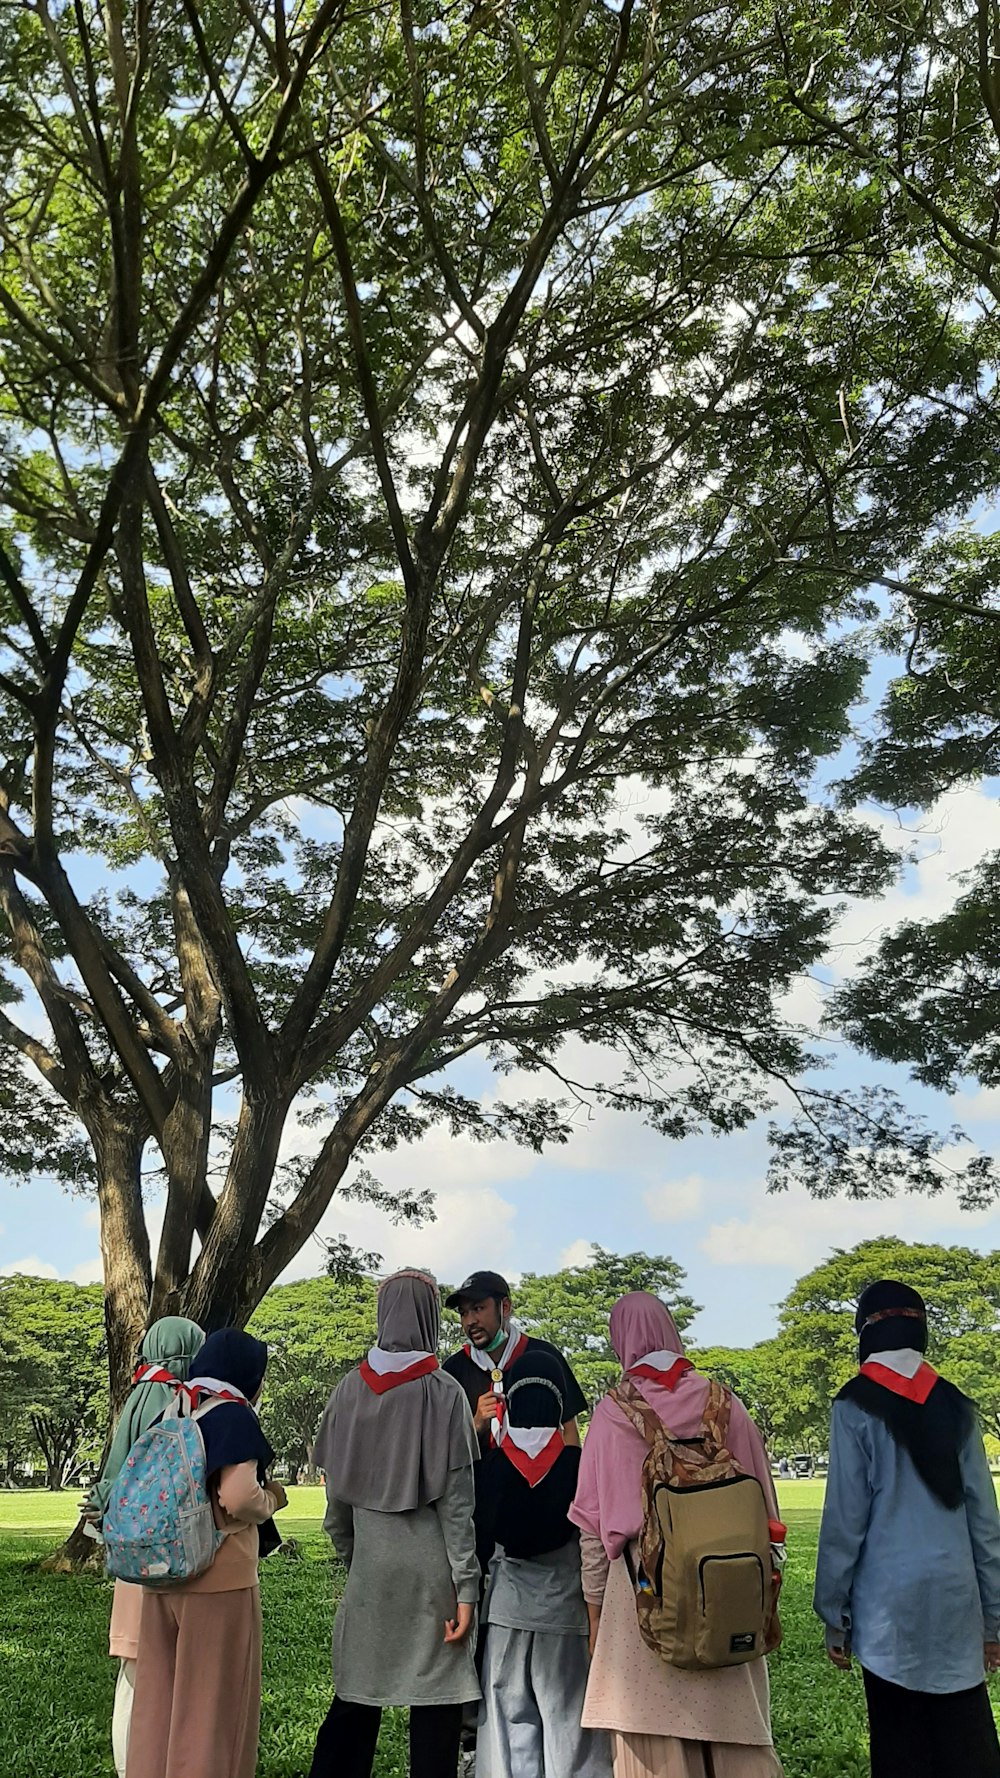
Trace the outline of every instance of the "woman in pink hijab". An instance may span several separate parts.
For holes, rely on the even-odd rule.
[[[598,1403],[584,1444],[577,1495],[568,1515],[580,1527],[584,1589],[591,1620],[592,1662],[582,1725],[611,1730],[615,1778],[782,1778],[770,1731],[768,1675],[764,1658],[719,1670],[689,1671],[670,1666],[648,1647],[640,1635],[634,1591],[623,1554],[642,1528],[641,1477],[648,1446],[610,1396]],[[621,1298],[610,1315],[611,1342],[625,1373],[675,1437],[694,1438],[701,1426],[710,1382],[687,1360],[674,1320],[659,1298],[637,1291]],[[741,1468],[759,1479],[771,1518],[779,1515],[764,1442],[742,1404],[733,1397],[727,1447]]]

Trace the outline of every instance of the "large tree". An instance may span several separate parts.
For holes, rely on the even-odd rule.
[[[902,240],[930,224],[935,250],[952,266],[956,297],[975,320],[985,371],[964,413],[965,445],[956,466],[967,491],[965,523],[932,528],[916,547],[876,570],[889,610],[878,641],[898,665],[845,792],[848,803],[871,799],[895,809],[926,810],[948,791],[996,777],[1000,767],[1000,700],[996,664],[1000,630],[1000,535],[995,526],[1000,487],[997,303],[1000,298],[1000,13],[991,0],[963,0],[948,6],[877,8],[851,4],[834,13],[788,7],[781,22],[785,90],[817,152],[834,158],[857,187],[861,206],[875,212],[881,193],[892,192]],[[996,936],[1000,919],[1000,855],[994,849],[968,877],[950,910],[930,920],[906,920],[888,935],[833,1007],[833,1018],[870,1055],[908,1065],[920,1081],[949,1091],[971,1076],[988,1087],[1000,1082],[1000,958]],[[832,534],[816,565],[836,576],[852,573]],[[936,474],[943,466],[931,456],[926,468]]]
[[[838,895],[877,890],[889,867],[869,828],[812,797],[815,761],[840,745],[864,672],[853,589],[967,504],[967,419],[980,395],[977,322],[956,309],[953,262],[915,229],[896,243],[891,192],[870,202],[810,145],[769,18],[730,0],[710,11],[554,0],[449,14],[404,0],[350,13],[337,1],[39,2],[0,15],[0,419],[0,648],[3,1165],[14,1174],[46,1170],[99,1195],[113,1392],[123,1389],[136,1336],[146,1319],[177,1307],[208,1325],[244,1320],[320,1222],[359,1152],[416,1135],[429,1121],[539,1143],[568,1129],[561,1104],[462,1092],[448,1069],[477,1053],[496,1071],[547,1071],[560,1102],[587,1096],[646,1116],[667,1136],[745,1126],[782,1086],[807,1114],[778,1161],[795,1172],[819,1129],[830,1185],[856,1184],[860,1156],[919,1185],[934,1179],[932,1144],[908,1145],[882,1105],[816,1089],[808,1044],[780,1010],[786,987],[821,954]],[[143,1211],[143,1164],[166,1195],[155,1256]],[[589,1070],[560,1056],[571,1036],[604,1057]],[[819,559],[834,525],[844,580]]]

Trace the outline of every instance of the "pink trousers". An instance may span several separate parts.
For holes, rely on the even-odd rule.
[[[682,1740],[675,1737],[611,1733],[614,1778],[781,1778],[781,1766],[772,1748],[728,1743],[707,1743]]]
[[[145,1593],[143,1605],[126,1778],[255,1778],[260,1720],[262,1628],[259,1591],[256,1587],[217,1593]]]

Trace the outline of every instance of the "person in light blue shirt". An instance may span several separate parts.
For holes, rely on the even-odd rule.
[[[833,1406],[829,1471],[821,1530],[814,1605],[826,1628],[827,1650],[835,1665],[847,1670],[854,1655],[862,1669],[868,1707],[872,1778],[1000,1778],[1000,1748],[983,1674],[1000,1666],[1000,1514],[973,1404],[926,1363],[927,1321],[923,1299],[906,1285],[883,1280],[863,1293],[856,1318],[861,1370],[841,1391]]]

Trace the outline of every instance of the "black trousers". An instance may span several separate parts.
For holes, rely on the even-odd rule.
[[[948,1694],[931,1694],[906,1690],[863,1670],[870,1729],[872,1778],[1000,1778],[1000,1748],[985,1682],[970,1690]]]
[[[309,1778],[370,1778],[382,1715],[380,1707],[350,1702],[334,1697],[330,1710],[319,1732]],[[411,1706],[409,1716],[410,1760],[411,1778],[457,1778],[462,1704]]]

